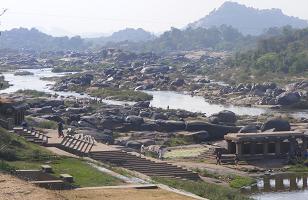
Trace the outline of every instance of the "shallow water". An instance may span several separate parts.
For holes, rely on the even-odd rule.
[[[171,91],[144,91],[154,96],[152,102],[151,100],[151,105],[155,107],[166,108],[168,106],[172,109],[182,109],[194,112],[206,113],[206,115],[210,115],[218,112],[224,110],[230,110],[234,112],[239,115],[259,115],[268,112],[279,112],[273,110],[267,109],[250,107],[226,105],[212,104],[208,103],[203,97],[184,94]],[[69,73],[53,73],[49,67],[45,69],[23,69],[25,70],[34,73],[34,75],[26,76],[14,76],[14,72],[4,73],[5,78],[12,86],[4,90],[1,90],[0,93],[11,93],[21,89],[31,89],[35,90],[42,91],[53,94],[57,94],[64,97],[73,96],[77,98],[89,98],[91,97],[85,94],[84,95],[74,92],[57,92],[50,89],[52,84],[55,82],[52,81],[42,80],[39,78],[46,77],[60,77],[65,75]],[[297,117],[304,117],[308,118],[308,111],[306,110],[304,111],[278,111],[282,113],[286,112],[293,115]],[[134,102],[117,101],[113,100],[109,100],[103,99],[102,101],[108,104],[120,105],[127,104],[131,104]]]
[[[307,185],[308,183],[307,178],[308,174],[300,174],[302,175],[294,174],[276,174],[278,175],[266,176],[262,177],[258,180],[256,185],[246,189],[242,192],[247,193],[254,193],[250,196],[257,200],[294,200],[292,199],[301,200],[308,200],[308,189]]]

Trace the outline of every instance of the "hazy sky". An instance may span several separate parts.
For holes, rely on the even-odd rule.
[[[214,9],[219,7],[225,0],[0,0],[0,8],[8,8],[7,13],[0,18],[1,22],[1,28],[6,30],[16,27],[37,27],[48,32],[65,34],[102,33],[108,33],[128,27],[137,28],[143,28],[149,31],[158,33],[168,30],[171,26],[181,28],[190,23],[206,15]],[[233,1],[260,9],[269,8],[280,8],[285,14],[295,16],[304,19],[308,19],[308,0],[235,0]]]

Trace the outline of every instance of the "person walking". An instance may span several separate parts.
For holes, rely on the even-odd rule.
[[[61,136],[63,139],[64,136],[63,131],[64,127],[63,129],[63,124],[64,123],[60,122],[58,124],[58,135],[59,139]]]
[[[140,157],[141,157],[143,153],[144,155],[145,148],[143,143],[140,148]]]

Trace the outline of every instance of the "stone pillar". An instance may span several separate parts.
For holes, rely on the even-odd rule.
[[[267,192],[271,190],[270,183],[270,178],[269,177],[265,177],[263,178],[264,188],[264,192]]]
[[[281,142],[279,141],[278,140],[275,144],[275,153],[277,157],[279,157],[281,153]]]
[[[275,183],[275,187],[276,191],[280,191],[280,190],[284,189],[283,178],[278,176],[277,178],[276,176]]]
[[[228,140],[227,141],[227,147],[228,153],[232,153],[232,141]]]
[[[242,143],[238,142],[236,144],[236,153],[239,157],[242,156]]]
[[[295,176],[291,176],[290,179],[290,189],[292,190],[296,190],[297,188],[296,177]]]
[[[293,138],[289,140],[290,142],[289,150],[289,154],[290,156],[294,156],[295,154],[296,143],[295,138],[294,140]]]
[[[267,156],[268,152],[268,142],[264,142],[263,145],[263,153],[265,157]]]
[[[252,155],[256,154],[256,142],[251,142],[250,145],[250,154]]]
[[[304,157],[307,150],[307,142],[308,144],[307,138],[304,137],[302,140],[303,141],[302,146],[302,151]]]
[[[307,188],[307,176],[304,175],[303,178],[303,189]]]

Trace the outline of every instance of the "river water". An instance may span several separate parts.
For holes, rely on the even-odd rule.
[[[200,112],[205,113],[208,115],[224,110],[230,110],[239,115],[259,115],[266,112],[278,112],[273,110],[259,108],[221,105],[208,103],[203,97],[197,96],[192,96],[185,94],[168,91],[144,91],[154,96],[150,104],[155,107],[167,108],[167,106],[173,109],[182,109],[194,112]],[[55,73],[51,72],[51,69],[27,69],[25,70],[31,72],[35,75],[25,76],[14,76],[14,72],[4,73],[5,78],[12,86],[4,90],[1,90],[0,93],[12,93],[22,89],[31,89],[59,95],[64,97],[73,96],[77,98],[90,98],[87,94],[82,95],[75,92],[57,92],[50,89],[54,82],[40,79],[44,77],[60,77],[68,74],[66,73]],[[308,200],[308,192],[307,187],[300,187],[294,190],[289,189],[288,186],[284,186],[278,190],[273,185],[273,180],[276,178],[272,178],[269,186],[264,184],[264,180],[258,180],[257,188],[252,188],[250,192],[254,193],[253,198],[260,200],[289,200],[293,199],[300,200]],[[287,112],[299,117],[304,117],[308,118],[308,111],[293,111],[293,114],[289,111],[278,111],[281,112]],[[103,100],[105,103],[118,105],[127,104],[132,104],[132,102],[128,102],[109,100]],[[303,186],[304,179],[296,178],[297,182],[301,182]],[[286,177],[285,185],[290,184]]]
[[[224,110],[229,110],[239,115],[259,115],[268,112],[278,112],[273,110],[261,108],[248,107],[227,105],[211,104],[206,101],[203,97],[197,96],[193,96],[181,93],[177,93],[172,91],[144,91],[154,96],[150,104],[154,107],[167,108],[168,106],[172,109],[182,109],[194,112],[199,112],[204,113],[208,115]],[[53,81],[41,80],[41,78],[46,77],[59,77],[69,74],[67,73],[53,73],[49,67],[45,69],[25,69],[23,70],[31,72],[35,75],[23,76],[15,76],[14,72],[4,73],[5,78],[12,86],[4,90],[1,90],[0,93],[12,93],[18,90],[23,89],[34,89],[32,90],[42,91],[53,94],[57,94],[64,97],[73,96],[77,98],[91,98],[85,94],[81,94],[74,92],[57,92],[50,89],[54,83]],[[278,111],[281,112],[287,112],[297,117],[304,117],[308,118],[308,111]],[[110,104],[120,105],[127,104],[132,104],[132,102],[109,100],[104,99],[103,102]]]

